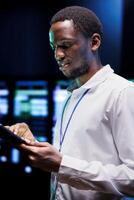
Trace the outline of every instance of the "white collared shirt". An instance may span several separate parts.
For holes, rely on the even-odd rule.
[[[115,74],[109,65],[106,65],[99,70],[92,78],[79,88],[74,90],[71,94],[71,97],[67,105],[63,116],[62,133],[66,130],[64,139],[62,143],[61,150],[63,157],[58,175],[58,184],[56,193],[57,199],[64,200],[111,200],[122,199],[122,195],[127,195],[134,196],[134,84],[131,82]],[[60,144],[61,116],[60,115],[55,128],[54,140],[54,144],[59,150]],[[82,97],[83,93],[88,89],[90,90]],[[78,102],[81,97],[80,103]]]

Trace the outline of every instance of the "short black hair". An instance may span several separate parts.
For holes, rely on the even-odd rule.
[[[52,18],[50,22],[50,25],[59,21],[69,20],[73,20],[74,26],[77,30],[83,33],[85,37],[90,37],[94,34],[92,33],[98,33],[102,38],[103,30],[102,24],[99,19],[94,12],[87,8],[79,6],[69,6],[67,7],[66,7],[57,12]]]

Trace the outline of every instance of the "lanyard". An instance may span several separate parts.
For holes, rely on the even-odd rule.
[[[67,99],[63,109],[61,117],[60,130],[60,146],[59,151],[61,151],[61,149],[65,136],[70,123],[73,115],[75,111],[82,99],[87,93],[89,90],[88,88],[82,95],[77,102],[74,107],[70,115],[69,119],[65,128],[64,132],[62,132],[63,122],[63,120],[65,109],[69,100],[70,100],[71,96],[70,95],[68,99]]]

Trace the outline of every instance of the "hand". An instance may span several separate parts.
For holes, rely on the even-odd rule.
[[[31,142],[33,143],[25,144],[20,145],[20,148],[24,151],[26,156],[28,157],[29,163],[33,166],[41,169],[42,170],[49,172],[58,172],[62,158],[62,156],[60,152],[52,145],[46,142]]]
[[[33,142],[35,141],[35,139],[27,124],[25,123],[16,123],[16,124],[9,126],[4,126],[19,136],[24,138],[25,139],[30,141]]]

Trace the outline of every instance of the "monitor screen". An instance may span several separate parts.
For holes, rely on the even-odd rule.
[[[67,95],[67,87],[69,86],[70,82],[66,80],[58,80],[50,83],[49,81],[43,80],[17,80],[19,81],[14,80],[12,84],[8,86],[11,86],[9,91],[7,88],[5,82],[0,82],[0,114],[2,118],[7,115],[9,120],[9,124],[12,124],[24,122],[28,124],[32,132],[38,141],[46,141],[50,142],[53,138],[53,128],[57,119],[58,115],[61,114],[61,110],[65,99]],[[13,166],[18,166],[18,170],[22,171],[26,173],[34,173],[33,168],[30,166],[28,164],[20,151],[13,147],[10,148],[7,144],[1,141],[0,145],[1,149],[0,154],[0,163],[4,166],[12,167]],[[3,123],[2,119],[0,123]]]
[[[53,113],[53,119],[54,125],[56,121],[59,114],[60,112],[61,114],[61,108],[62,110],[63,103],[67,96],[67,88],[69,85],[69,81],[65,80],[60,80],[56,82],[53,92],[53,104],[54,102],[53,108],[54,112]]]
[[[9,106],[10,108],[9,101],[9,90],[7,84],[7,82],[5,81],[0,81],[0,124],[6,125],[8,124],[7,119],[8,121],[9,111]],[[0,136],[0,162],[7,162],[8,158],[9,158],[10,152],[7,148],[6,149],[3,143],[4,141]]]
[[[49,111],[48,108],[48,82],[43,80],[38,80],[40,81],[34,80],[30,81],[23,80],[25,81],[17,81],[15,86],[14,99],[14,109],[13,114],[16,123],[19,122],[24,122],[28,124],[31,129],[31,130],[36,138],[41,141],[47,141],[47,127]]]
[[[3,119],[7,114],[8,116],[9,106],[9,91],[7,85],[5,81],[0,81],[0,123],[3,123],[4,122]]]

